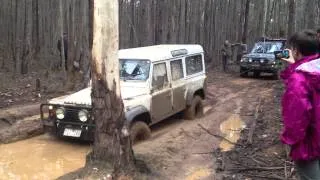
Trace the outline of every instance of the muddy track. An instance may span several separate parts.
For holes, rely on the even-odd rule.
[[[152,171],[159,175],[159,179],[185,179],[189,180],[196,179],[213,179],[215,174],[214,170],[215,164],[211,152],[215,149],[219,147],[221,140],[208,134],[200,128],[198,123],[205,127],[211,132],[223,136],[220,130],[220,124],[228,119],[236,115],[246,124],[250,124],[253,117],[253,113],[260,97],[265,97],[270,98],[273,86],[278,82],[266,79],[240,78],[239,76],[209,72],[208,93],[205,103],[205,115],[203,118],[191,121],[183,120],[177,115],[153,126],[152,129],[152,139],[139,144],[134,147],[135,155],[140,159],[144,160]],[[42,136],[31,140],[26,140],[18,143],[26,144],[40,141],[42,149],[38,151],[43,152],[50,151],[50,149],[45,149],[46,143],[51,145],[47,147],[59,146],[59,151],[64,152],[64,148],[70,150],[73,145],[64,142],[60,140],[52,140],[52,138],[43,138],[46,136]],[[70,158],[76,158],[81,159],[90,148],[88,144],[86,147],[81,146],[82,151],[75,151],[79,154],[74,154],[69,158],[67,154],[60,158],[52,158],[51,161],[55,161],[59,164],[68,164]],[[17,143],[11,145],[0,145],[0,162],[6,161],[6,153],[10,153],[10,147],[17,147]],[[56,175],[66,173],[75,170],[75,164],[71,167],[65,166],[59,169],[52,178],[56,178]],[[11,172],[16,172],[11,168],[15,168],[14,164],[23,163],[18,159],[12,164],[10,164]],[[37,161],[35,168],[41,168],[44,166],[41,162],[46,163],[48,161]],[[45,152],[33,158],[40,158],[38,159],[49,157]],[[81,167],[84,161],[79,161],[78,166]],[[54,172],[54,168],[49,170]],[[73,147],[79,148],[77,145]]]
[[[220,140],[203,131],[198,124],[208,128],[212,133],[223,135],[220,131],[220,124],[229,118],[235,115],[239,115],[246,124],[250,124],[253,117],[253,113],[260,97],[269,97],[272,92],[272,89],[276,81],[257,79],[245,79],[230,75],[218,74],[212,74],[208,86],[208,95],[205,104],[206,116],[200,119],[192,121],[188,121],[176,119],[169,119],[161,124],[156,125],[153,132],[153,137],[151,140],[138,145],[134,148],[136,153],[144,157],[146,161],[152,162],[152,168],[157,171],[160,171],[163,176],[168,179],[193,179],[197,177],[209,178],[214,175],[213,169],[214,163],[211,153],[206,154],[206,152],[210,152],[219,147]]]

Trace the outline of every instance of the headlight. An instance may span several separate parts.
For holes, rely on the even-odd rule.
[[[272,65],[276,64],[276,61],[274,60],[269,60],[268,63],[270,64],[274,64]]]
[[[266,60],[264,59],[260,59],[260,63],[265,63]]]
[[[53,110],[53,106],[50,105],[48,108],[49,110]]]
[[[86,122],[88,119],[88,111],[86,110],[80,110],[78,114],[78,117],[81,122]]]
[[[248,62],[248,58],[243,58],[242,57],[241,62]]]
[[[58,108],[56,111],[56,117],[61,120],[62,119],[64,119],[65,115],[65,110],[62,108]]]
[[[248,61],[250,63],[252,63],[252,58],[249,58]]]

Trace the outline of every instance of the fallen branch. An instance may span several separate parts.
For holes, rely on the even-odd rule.
[[[263,162],[258,160],[253,157],[250,157],[253,161],[260,165],[265,165],[267,164]]]
[[[205,152],[195,153],[191,153],[195,155],[200,155],[213,154],[215,152],[213,151],[209,152]]]
[[[240,144],[236,143],[235,143],[220,135],[214,134],[212,133],[207,129],[200,124],[198,124],[199,127],[208,133],[208,134],[220,139],[224,140],[233,145],[237,145],[242,146]]]
[[[285,180],[285,178],[275,175],[265,175],[267,176],[260,175],[256,175],[246,174],[246,176],[256,178],[272,179],[275,180]]]
[[[263,171],[269,171],[278,170],[282,170],[285,168],[283,167],[249,167],[245,168],[232,168],[227,170],[240,172],[245,171],[252,171],[256,170]]]
[[[285,161],[284,165],[284,169],[285,179],[288,179],[287,167],[287,163]]]
[[[191,138],[195,140],[197,139],[195,137],[191,135],[182,128],[180,128],[181,132],[182,133]]]
[[[9,125],[13,125],[13,123],[9,120],[5,118],[0,118],[0,121],[3,121],[9,124]]]
[[[255,130],[257,121],[259,117],[259,113],[261,110],[261,104],[262,100],[263,99],[259,98],[259,102],[257,106],[255,111],[253,123],[251,125],[248,135],[248,144],[252,144],[253,140],[253,134]]]

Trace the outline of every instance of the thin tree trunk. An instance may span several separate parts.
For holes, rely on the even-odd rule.
[[[59,0],[59,13],[60,11],[59,18],[59,23],[58,23],[60,26],[60,32],[59,36],[60,35],[61,49],[61,53],[60,57],[61,59],[61,65],[64,76],[65,78],[66,72],[66,66],[64,65],[66,65],[65,61],[66,63],[65,54],[66,52],[63,50],[65,49],[64,46],[65,46],[64,41],[64,21],[63,4],[63,0]]]
[[[32,58],[32,47],[31,43],[32,31],[32,4],[28,1],[26,1],[25,4],[25,13],[24,38],[22,57],[21,68],[21,72],[22,74],[26,74],[28,73],[29,63]]]
[[[250,8],[250,0],[246,0],[245,11],[244,21],[244,25],[242,39],[242,43],[245,43],[243,44],[247,43],[248,27],[249,16]]]
[[[263,36],[266,36],[266,31],[267,17],[268,4],[268,0],[264,0],[264,10],[263,21],[262,25],[263,24],[262,32]]]
[[[289,10],[288,25],[288,30],[287,34],[289,38],[293,33],[294,31],[295,33],[295,0],[289,0]]]
[[[105,164],[109,164],[114,171],[114,177],[117,177],[122,174],[128,174],[134,168],[134,158],[131,144],[129,136],[129,128],[125,123],[123,103],[121,97],[119,79],[118,47],[119,41],[118,18],[118,1],[112,0],[94,0],[93,23],[93,37],[92,60],[92,94],[93,118],[95,119],[96,129],[93,151],[87,159],[87,163],[91,160]]]

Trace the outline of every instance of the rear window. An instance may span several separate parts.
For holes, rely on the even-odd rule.
[[[203,68],[202,55],[196,55],[194,56],[185,57],[187,58],[185,60],[186,66],[187,75],[190,75],[204,71],[203,70]]]
[[[182,79],[184,75],[183,74],[183,68],[182,59],[178,59],[180,60],[175,60],[170,62],[171,69],[172,79],[173,81],[177,80]]]

